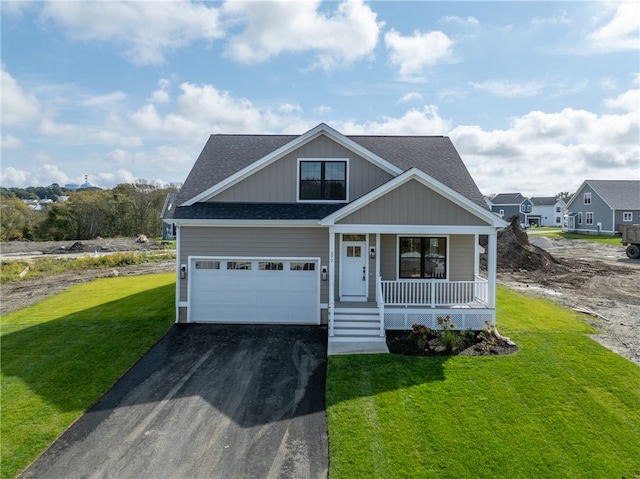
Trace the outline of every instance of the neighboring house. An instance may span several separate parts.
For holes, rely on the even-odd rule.
[[[384,344],[385,329],[410,329],[414,322],[437,328],[437,317],[449,316],[458,329],[482,329],[487,321],[495,324],[495,300],[497,231],[507,224],[489,211],[481,194],[449,138],[421,136],[346,136],[323,124],[301,135],[211,135],[164,219],[177,227],[177,322],[228,323],[328,324],[329,343],[367,341]],[[488,235],[487,273],[481,278],[479,235]]]
[[[500,217],[506,220],[510,218],[514,215],[518,215],[522,224],[530,224],[529,217],[532,211],[532,205],[531,201],[520,193],[501,193],[491,198],[491,210]]]
[[[564,231],[584,233],[594,233],[617,234],[619,230],[619,226],[623,224],[640,224],[640,180],[585,180],[566,205],[563,226]]]
[[[528,216],[529,224],[534,224],[543,227],[562,227],[563,208],[567,205],[561,197],[531,197],[529,199],[533,205],[531,214]]]
[[[168,193],[165,200],[162,211],[161,216],[163,218],[162,227],[162,240],[172,240],[176,238],[176,227],[174,223],[163,220],[168,214],[169,211],[174,207],[174,203],[178,193]]]

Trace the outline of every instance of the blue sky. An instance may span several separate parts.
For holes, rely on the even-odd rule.
[[[584,179],[640,179],[640,2],[397,2],[351,0],[340,2],[182,2],[170,1],[102,2],[2,2],[2,156],[0,184],[5,187],[81,183],[87,174],[91,184],[106,188],[140,179],[160,184],[183,182],[210,133],[303,133],[323,121],[344,134],[449,135],[484,194],[518,191],[531,196],[549,196],[561,191],[575,191]]]

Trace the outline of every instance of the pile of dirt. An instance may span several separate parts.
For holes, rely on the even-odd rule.
[[[497,241],[497,266],[498,272],[536,271],[541,270],[549,272],[565,272],[569,270],[562,262],[543,249],[530,243],[526,232],[521,226],[518,216],[515,215],[509,218],[510,223],[508,227],[503,230],[498,232]],[[481,267],[486,268],[486,254],[481,259]],[[486,247],[486,238],[483,245]]]

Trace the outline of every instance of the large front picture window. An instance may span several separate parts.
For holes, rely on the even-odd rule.
[[[446,238],[440,237],[400,237],[399,278],[413,279],[436,278],[442,279],[446,278]]]
[[[300,161],[300,179],[299,200],[347,201],[347,184],[346,161]]]

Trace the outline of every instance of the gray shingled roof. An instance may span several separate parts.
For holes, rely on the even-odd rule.
[[[537,206],[550,205],[555,205],[557,198],[555,197],[533,197],[529,198],[532,203]]]
[[[586,180],[586,182],[613,210],[640,210],[640,180]]]
[[[351,140],[404,171],[414,166],[469,199],[483,208],[488,209],[484,199],[451,141],[448,137],[437,136],[346,136]],[[297,138],[297,135],[211,135],[179,192],[174,204],[179,205],[205,191],[216,184]],[[193,207],[175,207],[168,213],[167,218],[193,218],[192,214],[185,211]]]
[[[321,220],[346,205],[346,203],[339,204],[333,203],[320,204],[306,203],[197,203],[191,206],[177,208],[173,215],[173,219],[218,219],[222,220],[233,219],[268,220]]]
[[[497,205],[517,205],[522,203],[527,198],[520,193],[500,193],[491,199],[492,204]]]

